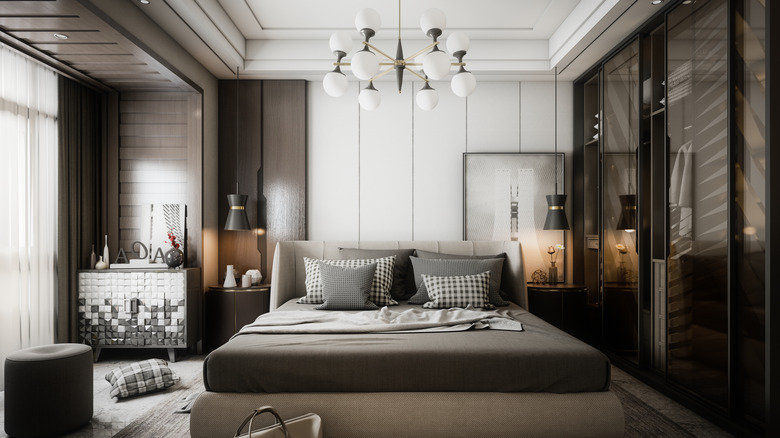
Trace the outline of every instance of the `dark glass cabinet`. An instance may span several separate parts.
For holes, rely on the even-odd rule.
[[[750,430],[761,431],[765,423],[766,343],[767,240],[765,208],[767,204],[766,84],[765,2],[703,0],[670,4],[575,83],[575,196],[582,200],[574,204],[575,273],[574,280],[589,286],[588,305],[598,313],[597,343],[616,362],[679,394],[684,399]]]

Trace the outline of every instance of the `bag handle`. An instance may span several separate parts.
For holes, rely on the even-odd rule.
[[[246,417],[237,430],[234,436],[234,438],[238,437],[246,424],[249,423],[248,430],[248,437],[251,438],[252,430],[252,423],[254,418],[259,415],[266,412],[273,414],[275,418],[275,424],[280,424],[285,437],[289,438],[289,434],[285,424],[282,419],[273,407],[269,406],[263,406],[256,409],[250,414]]]

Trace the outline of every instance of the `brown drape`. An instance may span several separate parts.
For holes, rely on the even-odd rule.
[[[78,342],[77,296],[78,292],[78,270],[88,268],[92,244],[96,245],[96,253],[103,251],[101,242],[102,180],[101,172],[102,154],[101,136],[103,95],[63,76],[59,76],[58,122],[59,140],[58,187],[58,255],[57,342]]]

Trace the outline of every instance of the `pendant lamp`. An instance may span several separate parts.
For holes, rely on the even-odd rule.
[[[238,115],[239,111],[239,66],[236,69],[236,115],[235,113],[236,122],[236,193],[227,195],[229,207],[226,223],[224,227],[225,230],[251,230],[246,211],[246,206],[248,195],[239,194],[238,160],[239,144],[239,119]]]
[[[548,204],[548,210],[543,228],[545,230],[569,230],[570,228],[564,209],[567,195],[563,194],[558,194],[558,176],[557,163],[558,161],[557,150],[557,90],[558,69],[556,65],[555,70],[555,136],[554,172],[555,184],[555,194],[551,195],[546,195],[546,199]]]

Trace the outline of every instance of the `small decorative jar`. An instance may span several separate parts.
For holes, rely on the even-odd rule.
[[[176,248],[170,248],[165,254],[164,258],[167,265],[171,268],[176,268],[180,266],[183,262],[183,253],[180,249]]]

